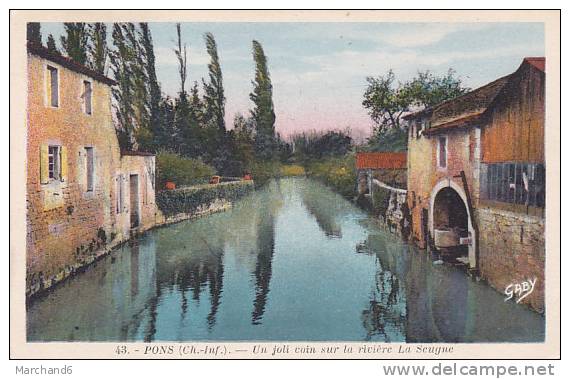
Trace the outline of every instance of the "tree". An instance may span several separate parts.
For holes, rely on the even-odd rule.
[[[204,39],[207,53],[210,57],[210,61],[208,64],[208,82],[203,80],[204,96],[204,112],[202,120],[205,128],[203,131],[209,148],[207,153],[212,164],[221,172],[227,172],[228,164],[231,159],[230,144],[226,134],[225,117],[225,105],[226,99],[224,94],[223,79],[215,38],[212,33],[204,33]]]
[[[51,33],[48,35],[47,44],[47,50],[53,53],[59,53],[59,51],[56,45],[56,43],[55,39]]]
[[[142,52],[144,54],[145,60],[146,75],[148,88],[150,113],[150,127],[153,134],[161,133],[161,114],[160,105],[162,98],[160,86],[157,78],[155,64],[155,57],[152,36],[147,23],[140,23]],[[159,141],[155,141],[156,144]]]
[[[251,171],[255,156],[254,146],[255,130],[255,123],[251,117],[246,119],[241,113],[234,115],[233,128],[231,132],[234,148],[234,156],[238,161],[242,162],[244,168]]]
[[[207,52],[210,57],[210,63],[208,64],[209,78],[209,82],[204,84],[205,96],[204,95],[206,119],[210,120],[210,118],[222,134],[226,132],[225,123],[225,105],[226,99],[224,93],[223,82],[223,78],[218,54],[216,42],[212,33],[205,33],[204,38]]]
[[[252,48],[255,65],[255,77],[252,83],[254,87],[250,97],[254,104],[254,108],[251,112],[256,128],[255,147],[257,156],[262,159],[271,159],[275,158],[275,118],[274,107],[272,97],[272,85],[267,64],[267,60],[262,46],[257,40],[252,41],[253,50]]]
[[[87,51],[88,47],[88,40],[89,36],[86,23],[64,23],[65,36],[61,36],[61,44],[64,51],[71,59],[80,64],[84,65],[87,63],[88,53]]]
[[[446,74],[442,76],[435,76],[431,71],[418,72],[418,75],[404,85],[404,89],[407,93],[407,95],[412,101],[412,105],[425,108],[433,106],[442,102],[456,97],[466,93],[470,90],[462,86],[461,78],[455,78],[455,71],[450,68]]]
[[[181,94],[185,93],[185,83],[187,76],[187,49],[186,44],[182,44],[181,29],[180,23],[176,23],[177,37],[177,45],[174,51],[178,61],[179,65],[179,73],[181,86],[180,93]]]
[[[113,44],[115,48],[110,54],[111,69],[117,85],[112,87],[112,91],[117,122],[117,132],[121,148],[128,150],[133,148],[136,144],[134,133],[135,125],[133,116],[134,112],[134,88],[132,68],[136,53],[135,49],[130,44],[126,36],[128,27],[125,23],[114,23],[112,34]]]
[[[363,106],[367,109],[370,116],[378,128],[378,132],[384,132],[390,129],[400,128],[400,117],[407,111],[411,101],[406,91],[402,91],[402,86],[395,87],[395,75],[391,69],[385,76],[373,77],[367,77],[368,86],[364,94]]]
[[[40,45],[42,44],[42,40],[41,27],[39,22],[30,22],[26,24],[27,30],[27,41],[35,43]]]
[[[364,94],[364,99],[362,103],[377,126],[378,131],[382,133],[392,129],[401,128],[401,116],[410,110],[412,106],[419,107],[429,107],[465,93],[468,89],[462,87],[460,79],[454,76],[455,72],[451,68],[446,75],[439,77],[429,71],[419,72],[417,76],[405,83],[396,83],[392,69],[384,76],[366,78],[368,85]]]
[[[373,150],[405,150],[407,142],[405,127],[401,121],[401,117],[413,108],[424,108],[433,106],[443,101],[454,98],[470,90],[463,87],[460,79],[455,77],[455,73],[451,68],[444,76],[435,75],[429,71],[418,72],[417,76],[407,82],[397,84],[394,72],[390,69],[386,75],[366,78],[368,85],[364,94],[363,104],[375,124],[372,136],[368,141]]]
[[[108,56],[107,38],[106,23],[94,23],[88,25],[89,45],[88,43],[89,63],[89,67],[101,74],[105,74],[105,69]]]

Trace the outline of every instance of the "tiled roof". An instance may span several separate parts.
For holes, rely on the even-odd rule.
[[[403,152],[361,152],[356,154],[356,165],[357,169],[405,169],[407,166],[407,153]]]
[[[543,72],[545,71],[545,58],[543,57],[527,57],[523,60],[526,62]]]
[[[512,74],[496,80],[490,83],[476,89],[468,93],[442,103],[434,107],[431,122],[431,129],[435,129],[441,127],[447,127],[451,124],[455,124],[462,119],[468,118],[472,119],[480,115],[486,111],[488,107],[503,88],[510,78]]]
[[[66,57],[56,52],[49,51],[47,48],[37,43],[28,41],[27,46],[28,52],[32,54],[58,64],[68,69],[90,77],[98,81],[108,85],[116,85],[115,81],[89,68],[74,61],[68,57]]]

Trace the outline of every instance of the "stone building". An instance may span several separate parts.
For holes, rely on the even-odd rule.
[[[155,157],[149,154],[127,152],[121,153],[113,121],[111,99],[112,80],[73,61],[36,44],[28,43],[27,66],[28,85],[27,102],[27,260],[26,293],[30,295],[61,280],[127,239],[133,231],[141,231],[153,226],[156,214],[154,181]]]
[[[468,93],[430,108],[405,116],[409,126],[408,145],[408,202],[412,218],[412,239],[422,248],[430,248],[459,259],[502,293],[508,285],[536,279],[534,291],[522,301],[538,311],[544,310],[544,269],[545,249],[544,226],[545,185],[544,136],[544,110],[545,58],[525,58],[516,71]]]

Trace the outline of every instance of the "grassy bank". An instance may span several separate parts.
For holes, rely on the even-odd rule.
[[[355,167],[355,158],[354,154],[348,154],[342,157],[335,157],[327,158],[317,161],[309,161],[305,163],[305,169],[307,176],[312,177],[322,182],[340,194],[348,198],[352,198],[356,196],[356,181],[357,175]]]

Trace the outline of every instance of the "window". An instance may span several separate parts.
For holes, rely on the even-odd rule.
[[[58,74],[58,70],[51,66],[47,66],[48,74],[49,85],[47,89],[48,91],[48,102],[50,106],[55,107],[59,107],[59,91]]]
[[[438,142],[438,167],[441,168],[446,168],[447,158],[447,137],[439,137]]]
[[[90,81],[84,81],[83,84],[83,94],[82,94],[84,105],[84,112],[89,115],[93,114],[92,113],[92,85]]]
[[[49,179],[57,180],[61,180],[61,150],[60,146],[48,146],[48,175]]]
[[[93,191],[94,187],[94,152],[93,147],[87,147],[85,148],[86,156],[86,187],[87,191]]]
[[[493,164],[483,164],[481,172],[481,196],[483,199],[538,207],[540,208],[544,207],[545,197],[545,170],[543,164],[527,163],[497,163]]]

